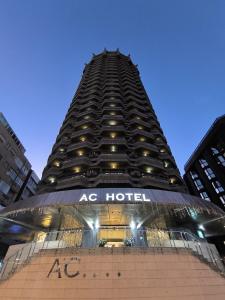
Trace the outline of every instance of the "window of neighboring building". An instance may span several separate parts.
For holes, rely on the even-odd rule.
[[[225,195],[221,195],[223,196],[220,196],[220,199],[223,205],[225,206]]]
[[[16,179],[17,175],[15,171],[11,168],[7,173],[8,176],[14,181]]]
[[[202,168],[209,166],[208,165],[207,161],[204,159],[199,159],[199,162]]]
[[[211,168],[208,168],[204,169],[204,171],[206,174],[209,180],[210,179],[215,178],[215,175],[212,169]]]
[[[210,199],[207,193],[205,192],[201,192],[200,194],[201,198],[205,200],[210,201]]]
[[[15,183],[21,187],[23,183],[23,182],[19,176],[17,176],[15,180]]]
[[[10,189],[10,187],[5,181],[1,180],[0,181],[0,190],[3,194],[7,195]]]
[[[190,171],[190,174],[193,180],[196,180],[194,179],[198,178],[198,174],[194,171]]]
[[[3,136],[1,134],[0,136],[0,143],[4,143],[2,144],[6,143],[6,142]]]
[[[204,187],[200,179],[196,179],[194,182],[196,186],[197,189],[200,190],[204,188]]]
[[[225,160],[224,156],[220,155],[217,156],[218,164],[222,164],[220,165],[225,166]]]
[[[221,185],[219,181],[216,181],[212,182],[212,184],[217,194],[218,193],[224,192],[224,189]]]
[[[219,154],[219,152],[217,148],[213,147],[211,147],[212,154],[214,155]]]

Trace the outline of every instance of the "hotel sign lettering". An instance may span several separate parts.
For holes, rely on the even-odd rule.
[[[133,193],[129,192],[131,193],[105,193],[105,199],[103,199],[107,202],[130,202],[128,201],[135,202],[150,202],[151,200],[144,194],[146,193]],[[88,201],[92,202],[99,201],[99,197],[98,193],[83,193],[79,200],[79,202],[83,202]]]

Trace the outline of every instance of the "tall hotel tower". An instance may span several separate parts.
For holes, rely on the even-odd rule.
[[[37,195],[3,209],[0,216],[0,236],[2,241],[11,245],[4,261],[1,275],[0,294],[9,299],[14,299],[13,284],[19,279],[20,293],[16,299],[25,299],[29,293],[29,299],[147,299],[222,299],[225,295],[224,280],[217,274],[225,271],[222,262],[214,245],[207,243],[207,237],[223,235],[225,230],[225,216],[223,211],[210,202],[188,194],[153,108],[142,84],[137,67],[133,63],[130,58],[117,51],[105,51],[98,55],[94,55],[91,61],[85,67],[81,81],[62,125],[42,176]],[[213,294],[213,298],[203,298]],[[36,281],[34,289],[31,282]]]
[[[142,188],[157,189],[184,192],[185,188],[165,137],[141,81],[137,67],[132,62],[130,58],[117,52],[106,52],[94,56],[90,63],[85,66],[82,79],[61,128],[44,171],[40,188],[40,193],[72,189],[91,188],[126,188]]]

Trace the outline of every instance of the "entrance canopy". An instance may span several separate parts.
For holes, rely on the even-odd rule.
[[[202,230],[206,236],[220,235],[225,234],[225,214],[221,209],[209,202],[188,194],[166,191],[150,189],[122,188],[103,188],[99,189],[87,189],[71,190],[49,193],[34,196],[23,201],[15,203],[1,211],[0,216],[0,236],[3,242],[13,243],[32,240],[35,234],[39,232],[48,232],[54,230],[85,228],[95,229],[103,226],[124,226],[167,229],[182,228],[187,228],[193,231]]]

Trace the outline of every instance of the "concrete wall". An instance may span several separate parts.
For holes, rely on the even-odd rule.
[[[82,249],[78,249],[73,251],[63,250],[44,250],[31,260],[31,262],[22,268],[8,279],[0,284],[0,300],[16,300],[53,299],[61,300],[70,299],[109,299],[126,300],[130,299],[141,300],[153,299],[162,300],[172,299],[187,300],[225,300],[225,279],[196,257],[189,252],[181,250],[177,251],[167,250],[163,253],[156,250],[144,252],[138,249],[109,249],[99,248],[94,250]]]

